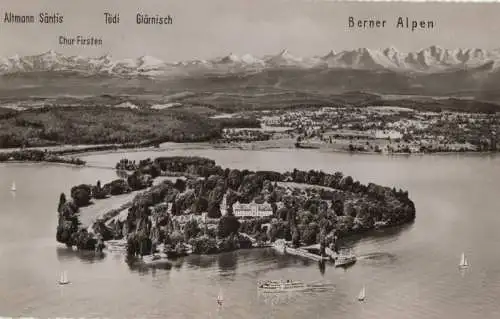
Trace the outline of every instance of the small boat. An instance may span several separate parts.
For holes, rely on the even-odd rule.
[[[358,296],[358,301],[363,301],[365,300],[366,292],[364,285],[360,292]]]
[[[304,290],[308,288],[306,284],[300,281],[288,280],[267,280],[269,281],[259,282],[258,287],[259,291],[273,293],[280,292],[297,291]]]
[[[188,256],[191,252],[187,246],[185,245],[178,244],[176,248],[169,247],[165,247],[163,250],[169,259],[175,259]]]
[[[339,255],[335,258],[335,267],[339,267],[352,265],[353,264],[357,261],[357,257],[350,251],[349,253],[343,253]]]
[[[166,255],[167,254],[159,253],[160,254],[156,253],[155,254],[149,255],[144,255],[140,261],[143,265],[150,267],[171,267],[172,263],[171,262]]]
[[[461,258],[459,265],[459,268],[464,269],[469,267],[469,264],[464,253],[462,253]]]
[[[61,274],[59,282],[59,285],[65,285],[70,283],[67,277],[67,272],[65,271],[64,270]]]
[[[11,191],[14,192],[16,191],[16,186],[15,182],[13,182],[11,187]]]
[[[285,254],[287,249],[287,244],[285,240],[279,239],[275,241],[272,246],[276,251],[282,254]]]
[[[217,297],[217,303],[220,307],[221,305],[222,307],[223,301],[222,289],[219,293],[219,295]]]

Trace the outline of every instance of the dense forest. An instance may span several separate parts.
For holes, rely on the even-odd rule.
[[[56,145],[61,144],[116,144],[150,142],[183,142],[206,141],[220,136],[221,124],[185,110],[167,110],[133,109],[101,107],[48,107],[12,113],[7,113],[0,117],[0,148]]]

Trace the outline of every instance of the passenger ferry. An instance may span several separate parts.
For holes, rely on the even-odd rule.
[[[259,282],[258,287],[259,291],[273,293],[280,292],[297,291],[307,289],[307,285],[301,281],[287,280],[266,280],[268,281]]]

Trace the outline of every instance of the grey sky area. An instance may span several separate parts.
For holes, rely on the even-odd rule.
[[[168,61],[173,61],[198,58],[202,59],[234,53],[238,55],[249,53],[258,56],[276,53],[285,48],[291,53],[298,56],[324,55],[332,49],[336,51],[364,47],[376,49],[392,46],[404,52],[418,49],[435,44],[446,48],[473,47],[488,49],[499,47],[496,40],[500,32],[500,4],[463,4],[385,3],[345,3],[314,1],[248,0],[206,0],[132,1],[88,0],[84,1],[52,0],[32,1],[2,0],[0,32],[0,56],[34,54],[52,49],[65,54],[89,56],[96,56],[108,53],[117,58],[135,57],[143,55],[150,55]],[[64,14],[64,24],[47,25],[38,23],[29,25],[3,23],[5,12],[37,15],[41,12]],[[62,36],[90,35],[102,38],[104,44],[99,47],[64,47],[58,44],[58,38]],[[378,18],[388,20],[385,29],[348,31],[347,24],[349,15],[358,18]],[[398,16],[435,21],[435,27],[429,30],[412,31],[395,27]],[[138,12],[149,14],[172,15],[174,25],[136,25],[136,16]],[[121,23],[117,25],[104,25],[104,12],[119,13]]]

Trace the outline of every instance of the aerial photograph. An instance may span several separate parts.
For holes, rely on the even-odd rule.
[[[494,41],[500,31],[499,4],[369,3],[292,0],[266,0],[80,1],[46,0],[28,4],[6,0],[0,15],[0,266],[0,318],[244,318],[381,318],[388,319],[500,318],[500,255],[497,250],[500,239],[500,44]]]

